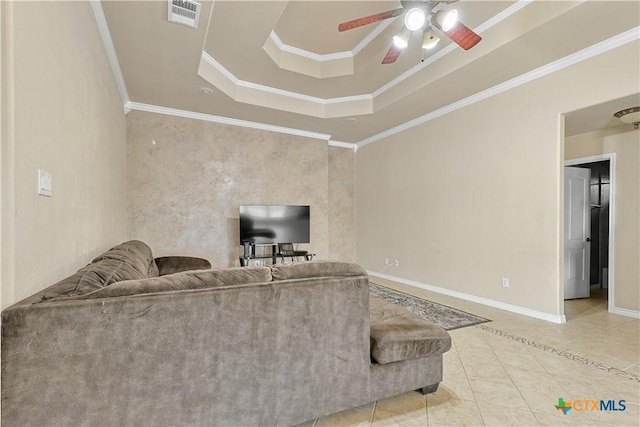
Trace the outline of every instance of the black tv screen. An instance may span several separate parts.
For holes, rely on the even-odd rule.
[[[239,207],[240,231],[240,245],[245,241],[260,245],[283,243],[310,243],[310,206],[284,205],[244,205]]]

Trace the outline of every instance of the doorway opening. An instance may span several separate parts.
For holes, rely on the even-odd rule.
[[[615,154],[605,154],[596,156],[566,160],[564,165],[581,168],[589,169],[591,173],[589,189],[589,203],[591,222],[590,263],[590,293],[589,298],[578,300],[565,300],[565,313],[567,319],[579,317],[581,313],[605,310],[611,311],[614,304],[614,244],[615,172]]]

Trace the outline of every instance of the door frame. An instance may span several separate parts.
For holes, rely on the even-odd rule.
[[[564,166],[575,166],[583,164],[609,160],[610,189],[609,210],[609,224],[608,222],[609,232],[608,279],[608,313],[616,313],[615,300],[615,229],[616,207],[616,153],[605,153],[599,155],[570,159],[565,159]],[[562,292],[562,304],[564,304],[564,296]],[[563,177],[564,175],[564,167],[563,169]]]

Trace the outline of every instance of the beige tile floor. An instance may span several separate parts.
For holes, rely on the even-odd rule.
[[[450,331],[453,343],[452,348],[444,357],[444,378],[437,392],[426,396],[412,392],[307,422],[305,426],[564,426],[640,426],[640,320],[607,313],[606,292],[594,288],[591,299],[567,301],[565,305],[567,324],[559,325],[395,283],[376,279],[377,283],[491,319],[490,323]],[[565,415],[554,407],[561,396],[565,402],[580,400],[624,400],[626,409],[622,411],[570,411]]]

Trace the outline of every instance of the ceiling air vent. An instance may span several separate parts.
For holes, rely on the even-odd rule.
[[[197,28],[201,8],[201,4],[197,2],[189,0],[168,0],[168,21],[183,24],[193,28]]]

